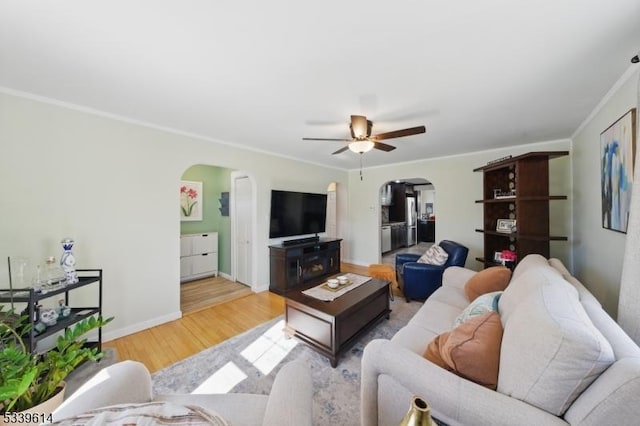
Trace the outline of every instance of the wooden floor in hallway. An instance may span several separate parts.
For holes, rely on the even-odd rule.
[[[181,302],[180,304],[183,315],[192,313],[202,309],[249,295],[253,293],[250,287],[239,283],[228,280],[220,276],[215,277],[210,277],[189,282],[180,285]]]

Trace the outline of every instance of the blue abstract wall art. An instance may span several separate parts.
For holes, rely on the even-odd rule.
[[[636,109],[634,107],[624,115],[602,133],[600,138],[601,146],[601,188],[602,210],[602,224],[603,228],[624,233],[628,232],[627,228],[632,191],[635,150]]]

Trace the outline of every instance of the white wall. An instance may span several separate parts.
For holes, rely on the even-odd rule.
[[[627,72],[603,100],[595,112],[576,133],[573,138],[574,217],[574,233],[576,241],[574,249],[574,273],[594,294],[612,316],[616,317],[626,235],[602,228],[601,209],[600,134],[625,113],[636,106],[638,73],[637,68]]]
[[[482,198],[482,173],[472,171],[491,160],[511,154],[516,155],[532,151],[569,150],[570,140],[562,140],[457,156],[424,160],[401,164],[366,169],[361,182],[358,170],[349,173],[348,218],[351,245],[345,257],[345,261],[364,265],[380,262],[379,231],[379,188],[385,182],[396,179],[423,178],[432,183],[437,193],[437,210],[436,241],[446,239],[457,241],[470,248],[466,266],[473,269],[481,269],[481,264],[473,259],[483,255],[483,235],[474,231],[483,226],[482,205],[473,202]],[[550,160],[550,191],[552,195],[569,195],[569,201],[551,201],[550,224],[553,234],[569,236],[571,231],[571,156]],[[571,254],[571,241],[565,242],[551,242],[551,255],[569,263]]]
[[[69,235],[77,240],[74,249],[78,267],[104,268],[104,313],[116,317],[106,330],[106,337],[111,338],[171,319],[179,317],[179,236],[178,183],[184,171],[193,164],[205,164],[249,171],[257,182],[258,223],[257,230],[257,277],[259,286],[266,288],[269,280],[268,235],[270,192],[271,188],[324,193],[329,182],[338,182],[338,232],[344,235],[346,210],[347,172],[236,148],[33,100],[0,93],[0,194],[2,217],[0,224],[0,260],[12,256],[29,257],[34,265],[50,255],[61,256],[60,239]],[[6,260],[0,262],[0,287],[8,286]]]

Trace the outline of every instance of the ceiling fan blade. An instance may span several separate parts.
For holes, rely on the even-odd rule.
[[[332,153],[332,155],[340,154],[341,153],[349,149],[349,146],[347,145],[342,148]]]
[[[387,152],[388,152],[393,150],[397,148],[394,146],[379,142],[373,141],[374,143],[374,148],[380,150]]]
[[[371,139],[375,141],[402,137],[424,133],[427,131],[424,125],[416,127],[399,130],[384,133],[372,136]]]
[[[302,140],[319,141],[339,141],[350,142],[353,140],[351,139],[342,139],[324,138],[302,138]]]

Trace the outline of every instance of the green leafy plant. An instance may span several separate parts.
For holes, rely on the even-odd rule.
[[[114,318],[90,317],[77,323],[72,327],[68,328],[59,336],[55,347],[42,354],[30,353],[20,337],[30,330],[26,316],[16,317],[11,312],[5,313],[0,305],[0,411],[22,411],[33,407],[47,400],[56,394],[61,383],[67,376],[86,360],[96,361],[103,357],[104,353],[93,347],[86,346],[86,339],[81,337],[92,330],[105,325]]]

